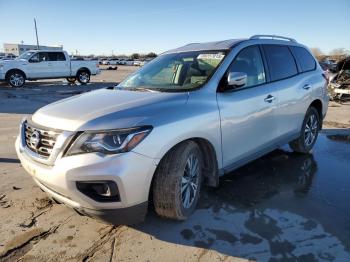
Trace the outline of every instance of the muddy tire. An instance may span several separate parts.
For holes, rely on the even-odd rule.
[[[78,71],[76,78],[80,84],[84,85],[85,84],[89,83],[90,81],[90,72],[86,70],[82,70]]]
[[[18,70],[12,70],[6,74],[6,80],[8,84],[12,87],[22,87],[25,83],[26,78],[23,72],[22,72]]]
[[[194,212],[199,198],[202,180],[202,157],[200,149],[196,143],[192,141],[187,141],[182,143],[181,143],[168,152],[161,161],[157,169],[153,185],[153,201],[155,210],[159,216],[179,220],[185,220]]]
[[[297,139],[290,142],[289,145],[292,149],[293,151],[301,153],[309,153],[310,151],[313,147],[317,139],[319,130],[320,130],[321,125],[320,124],[320,117],[317,110],[313,107],[310,107],[307,112],[304,119],[300,133],[300,135]]]

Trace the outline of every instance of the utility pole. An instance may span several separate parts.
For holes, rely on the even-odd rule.
[[[39,44],[38,35],[37,28],[36,19],[34,18],[35,29],[36,35],[37,46],[37,50],[39,50]]]

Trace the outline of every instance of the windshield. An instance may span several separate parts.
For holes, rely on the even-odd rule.
[[[17,58],[17,59],[21,59],[28,60],[32,55],[36,53],[36,51],[28,51],[24,53]]]
[[[225,56],[224,51],[191,51],[193,52],[175,53],[162,55],[155,59],[133,74],[128,77],[115,88],[119,89],[138,90],[143,89],[143,90],[171,92],[178,91],[189,91],[200,87],[208,81],[215,71]]]

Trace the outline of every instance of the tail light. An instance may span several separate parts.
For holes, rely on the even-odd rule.
[[[329,75],[327,71],[324,71],[322,74],[323,78],[327,81],[327,85],[329,82]]]

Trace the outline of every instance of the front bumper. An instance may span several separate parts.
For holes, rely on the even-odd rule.
[[[97,217],[109,223],[118,224],[131,224],[142,221],[147,211],[147,204],[150,186],[157,163],[154,159],[145,156],[134,152],[112,155],[105,155],[93,153],[84,154],[66,157],[58,157],[52,166],[40,163],[36,161],[27,152],[28,148],[23,147],[20,136],[16,141],[16,151],[23,167],[33,178],[40,188],[46,192],[57,201],[73,208],[81,214]],[[98,202],[87,196],[78,190],[76,186],[76,181],[95,181],[98,180],[106,180],[115,182],[118,187],[120,197],[120,201],[110,202]]]

